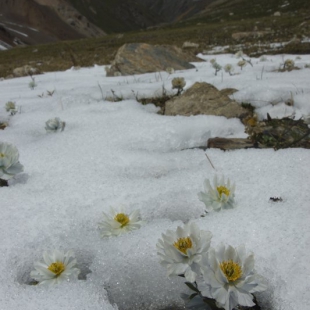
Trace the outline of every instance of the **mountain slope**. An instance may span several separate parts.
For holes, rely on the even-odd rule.
[[[92,36],[105,35],[102,30],[88,22],[86,18],[73,8],[67,4],[66,0],[51,0],[46,2],[42,0],[0,0],[0,40],[12,46],[22,44],[30,45],[33,44],[54,42],[60,40],[71,40]]]

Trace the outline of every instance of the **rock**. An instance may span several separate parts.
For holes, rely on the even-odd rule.
[[[28,65],[24,65],[26,66],[15,68],[13,71],[14,78],[15,77],[20,77],[24,76],[31,75],[38,73],[38,69],[32,67]]]
[[[202,61],[197,58],[186,54],[180,49],[175,46],[167,46],[157,45],[153,46],[145,43],[129,43],[131,44],[126,44],[120,47],[111,66],[107,71],[107,76],[114,76],[114,72],[119,72],[123,75],[127,75],[140,74],[152,72],[165,71],[167,67],[171,67],[176,70],[189,69],[195,68],[196,67],[188,62],[191,61]]]
[[[199,46],[199,44],[187,41],[185,41],[182,46],[183,50],[185,48],[198,48]]]
[[[240,41],[244,39],[252,38],[256,38],[255,39],[263,37],[267,35],[273,34],[272,31],[252,31],[250,32],[243,32],[233,33],[232,35],[232,39],[236,41]]]
[[[278,11],[273,14],[275,17],[280,17],[281,15],[282,14]]]
[[[228,118],[238,117],[243,119],[249,115],[249,111],[242,107],[236,102],[232,100],[226,95],[224,90],[220,91],[210,84],[203,82],[202,83],[196,82],[192,87],[187,90],[180,96],[175,97],[165,103],[165,115],[182,115],[186,116],[202,114],[209,115],[224,116]]]

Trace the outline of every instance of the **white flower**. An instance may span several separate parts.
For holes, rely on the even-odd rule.
[[[45,284],[53,285],[58,283],[64,280],[68,280],[72,275],[77,277],[80,271],[76,266],[76,260],[72,251],[65,253],[62,251],[56,250],[51,253],[44,252],[43,257],[45,263],[38,262],[34,263],[35,270],[30,273],[31,277],[37,281],[38,281],[40,285]]]
[[[174,68],[170,67],[168,67],[167,66],[166,71],[168,74],[173,74],[175,72]]]
[[[166,234],[162,234],[162,239],[159,239],[157,246],[157,254],[160,256],[161,264],[167,268],[167,275],[184,275],[187,281],[194,282],[196,279],[199,268],[198,264],[202,256],[202,254],[207,252],[210,246],[212,235],[210,231],[202,231],[195,223],[191,222],[182,227],[178,226],[176,231],[168,230]]]
[[[52,132],[63,131],[65,127],[65,122],[61,121],[60,118],[57,117],[53,119],[48,119],[50,120],[46,121],[46,126],[45,128],[47,132]]]
[[[204,182],[204,186],[205,192],[198,193],[199,198],[205,205],[208,212],[213,210],[218,211],[222,209],[229,208],[233,208],[235,205],[234,197],[235,187],[234,183],[231,186],[229,178],[226,183],[223,176],[219,182],[217,176],[215,176],[213,181],[214,187],[213,189],[208,178]]]
[[[103,212],[104,219],[103,222],[99,223],[100,227],[102,231],[102,237],[117,236],[130,231],[138,229],[142,226],[143,222],[140,219],[140,213],[138,209],[127,215],[122,207],[119,212],[111,207],[109,214]]]
[[[234,70],[234,67],[230,64],[226,64],[224,67],[225,72],[229,73],[231,75]]]
[[[237,63],[238,67],[239,65],[242,71],[242,69],[245,65],[246,67],[247,62],[245,60],[241,60]]]
[[[171,82],[172,82],[172,89],[176,89],[181,90],[185,87],[186,83],[184,78],[182,77],[176,77],[174,78],[173,78]]]
[[[11,179],[14,175],[23,171],[23,167],[24,166],[19,163],[19,155],[18,151],[16,147],[10,144],[6,143],[0,143],[0,178],[6,180],[7,180]]]
[[[267,287],[262,277],[257,274],[254,269],[254,253],[249,253],[247,254],[244,246],[239,246],[238,248],[234,248],[231,246],[226,247],[222,243],[216,251],[212,247],[209,251],[207,255],[203,256],[201,262],[201,269],[203,276],[203,282],[198,284],[201,292],[202,296],[215,299],[219,308],[223,308],[226,310],[231,310],[238,305],[249,307],[255,306],[254,305],[252,293],[264,291]]]
[[[290,70],[294,69],[295,64],[294,60],[290,59],[289,59],[285,60],[283,67],[285,71],[285,69],[286,69],[290,71]]]
[[[240,58],[244,55],[242,50],[239,50],[239,51],[235,53],[235,57],[238,58]]]

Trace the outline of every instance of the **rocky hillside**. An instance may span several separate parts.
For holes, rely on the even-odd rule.
[[[104,0],[0,0],[0,46],[7,47],[23,44],[28,44],[46,43],[61,40],[69,40],[87,37],[101,36],[106,33],[114,33],[131,31],[148,28],[157,25],[170,23],[190,17],[199,12],[215,0]]]
[[[220,26],[219,30],[226,27],[231,22],[240,22],[246,20],[274,16],[282,16],[282,19],[287,21],[301,14],[305,21],[309,15],[310,5],[308,0],[258,0],[254,2],[247,0],[0,0],[0,50],[23,44],[29,45],[52,42],[62,40],[71,40],[88,37],[97,37],[109,34],[122,33],[157,27],[171,28],[177,28],[218,23]],[[264,21],[254,29],[264,28]],[[276,26],[276,18],[272,29]],[[218,31],[212,33],[217,36]],[[286,32],[290,32],[288,27]],[[200,35],[204,36],[199,30]]]
[[[0,42],[3,41],[0,45],[8,47],[13,46],[26,44],[27,45],[52,42],[60,40],[70,40],[88,37],[104,35],[105,32],[90,22],[65,0],[0,0]]]

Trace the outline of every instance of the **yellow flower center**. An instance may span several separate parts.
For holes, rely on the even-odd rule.
[[[114,218],[114,220],[115,220],[121,224],[121,228],[127,225],[129,222],[130,221],[128,216],[126,214],[122,213],[118,213]]]
[[[187,255],[187,250],[191,248],[192,248],[192,242],[189,236],[185,238],[180,238],[174,243],[174,247],[178,249],[180,251],[186,255]]]
[[[61,262],[57,261],[57,262],[51,264],[48,268],[48,270],[49,270],[55,274],[57,278],[65,269],[65,265]]]
[[[223,193],[228,197],[230,193],[230,191],[227,187],[223,186],[219,186],[218,185],[217,190],[220,196],[221,197]]]
[[[222,271],[226,277],[228,281],[235,281],[239,279],[242,275],[242,270],[241,266],[237,263],[236,263],[231,260],[227,260],[229,261],[223,261],[220,265],[220,267]]]
[[[1,158],[5,157],[5,154],[1,153],[0,152],[0,156]]]

